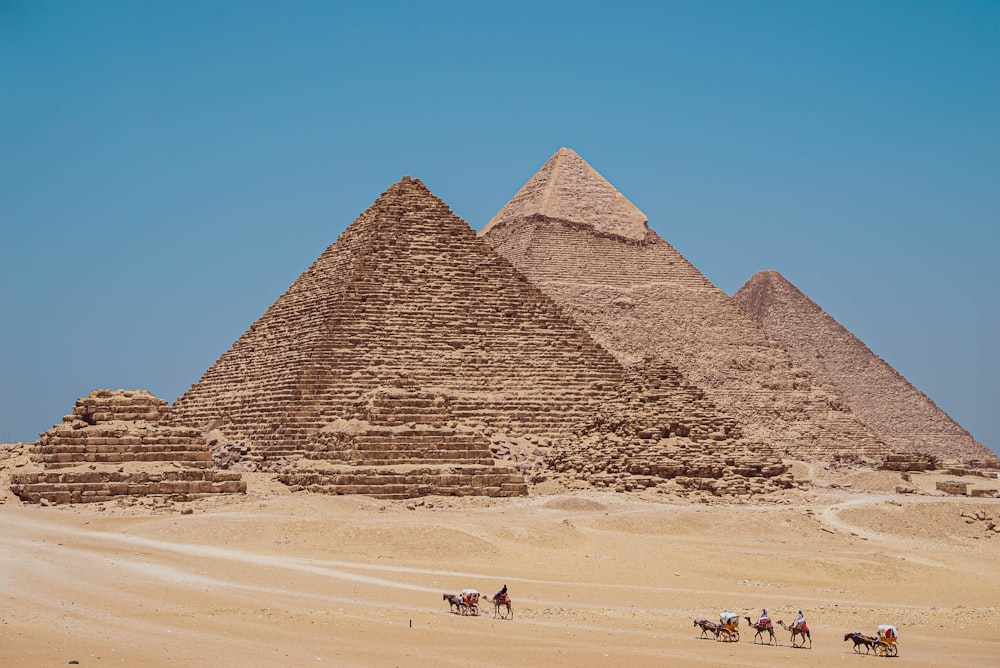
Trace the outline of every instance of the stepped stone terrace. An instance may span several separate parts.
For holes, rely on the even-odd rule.
[[[44,433],[30,449],[31,461],[40,470],[12,473],[11,491],[23,500],[34,503],[81,503],[107,501],[117,497],[157,496],[180,500],[192,500],[209,495],[246,492],[246,484],[239,473],[214,469],[210,450],[201,430],[165,424],[171,410],[166,402],[143,390],[129,391],[95,390],[87,397],[78,399],[71,414],[64,417],[63,422]]]

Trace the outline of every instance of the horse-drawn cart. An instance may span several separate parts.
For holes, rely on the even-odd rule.
[[[716,638],[719,642],[738,642],[740,638],[739,627],[739,615],[731,612],[723,612],[720,616],[720,624]]]
[[[874,649],[876,656],[889,657],[894,657],[898,655],[898,631],[895,626],[889,625],[880,625],[878,628],[878,640],[874,645]]]
[[[480,593],[474,589],[463,589],[460,595],[463,609],[463,614],[473,615],[475,616],[479,614],[479,605]]]

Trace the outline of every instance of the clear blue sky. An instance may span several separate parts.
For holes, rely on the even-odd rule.
[[[559,146],[574,148],[650,217],[650,225],[724,291],[732,293],[759,269],[779,270],[990,448],[999,450],[1000,198],[1000,3],[983,1],[699,2],[184,2],[0,0],[0,441],[33,440],[93,388],[146,388],[171,402],[184,392],[386,187],[406,174],[418,177],[478,230]]]

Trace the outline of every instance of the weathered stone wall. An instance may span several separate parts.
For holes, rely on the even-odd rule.
[[[956,460],[979,466],[999,466],[1000,462],[995,455],[981,444],[887,363],[776,271],[757,273],[734,295],[734,299],[752,318],[800,364],[827,385],[835,389],[848,407],[894,451],[929,453],[942,460]]]
[[[11,487],[14,494],[26,502],[37,503],[44,501],[57,504],[99,502],[112,500],[117,497],[161,496],[187,501],[217,494],[246,492],[246,484],[239,473],[204,469],[181,468],[173,471],[151,472],[80,471],[59,470],[55,471],[14,473]]]

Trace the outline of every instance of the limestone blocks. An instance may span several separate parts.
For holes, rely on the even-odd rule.
[[[77,400],[72,412],[63,421],[41,435],[30,451],[31,462],[41,469],[14,473],[11,477],[11,491],[26,502],[71,503],[98,502],[121,496],[163,496],[178,499],[190,499],[212,494],[243,493],[247,488],[239,473],[218,471],[212,468],[212,457],[205,439],[198,430],[164,424],[170,409],[166,402],[143,390],[97,390]]]

